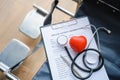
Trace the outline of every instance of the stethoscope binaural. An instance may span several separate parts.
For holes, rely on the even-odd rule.
[[[57,39],[58,44],[62,46],[64,46],[64,48],[66,51],[69,57],[72,62],[71,65],[71,69],[72,73],[76,78],[84,80],[85,79],[89,78],[92,74],[92,73],[97,71],[101,69],[103,67],[104,61],[104,60],[100,51],[100,47],[99,38],[98,31],[101,30],[107,32],[109,34],[112,32],[104,27],[101,27],[97,28],[93,25],[87,25],[83,28],[80,29],[88,28],[86,27],[88,26],[92,26],[90,27],[94,28],[95,31],[94,32],[86,49],[83,50],[77,54],[74,58],[73,60],[72,55],[71,57],[70,53],[66,45],[68,41],[68,40],[67,36],[63,35],[59,36]],[[93,68],[92,69],[89,65],[88,67],[88,63],[93,63],[91,62],[86,62],[86,56],[88,53],[87,52],[89,51],[93,51],[97,53],[98,53],[99,57],[98,58],[98,62],[97,67]],[[74,66],[78,68],[78,69],[83,71],[89,73],[88,75],[84,77],[80,76],[79,76],[75,73],[73,69],[74,69]],[[84,66],[88,69],[85,69],[81,67],[75,62],[77,58],[82,54],[80,53],[84,53],[82,59]],[[98,50],[93,48],[89,48],[90,45],[96,33],[97,41]],[[95,63],[94,61],[93,64]]]

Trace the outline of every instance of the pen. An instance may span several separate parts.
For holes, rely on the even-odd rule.
[[[71,67],[71,65],[69,61],[61,55],[61,57],[66,64],[70,67]],[[80,78],[81,76],[75,68],[73,70]]]

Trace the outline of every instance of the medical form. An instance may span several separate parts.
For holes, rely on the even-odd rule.
[[[63,47],[58,44],[57,42],[57,38],[62,35],[68,36],[67,37],[69,40],[70,38],[70,37],[75,35],[76,36],[82,35],[87,37],[88,44],[91,38],[92,33],[93,34],[90,26],[87,26],[88,25],[90,25],[89,21],[87,17],[81,17],[83,18],[74,19],[64,22],[58,23],[58,24],[43,26],[45,27],[41,27],[41,30],[44,43],[44,47],[46,52],[46,54],[49,64],[51,74],[52,78],[52,80],[79,80],[75,77],[74,77],[71,71],[70,65],[69,67],[66,63],[65,63],[61,57],[62,56],[68,60],[70,61],[68,56],[66,52]],[[109,80],[109,79],[106,72],[104,65],[99,71],[93,73],[91,77],[86,80]],[[98,49],[97,48],[97,46],[95,40],[93,40],[90,46],[92,48]],[[71,49],[69,44],[67,44],[68,47],[71,54],[74,59],[75,56],[75,52]],[[78,60],[77,58],[77,63],[83,67],[84,69],[84,66],[81,58],[79,58]],[[79,70],[79,72],[81,76],[84,76],[88,73],[80,72]],[[85,28],[86,26],[88,27],[86,28]],[[82,54],[81,55],[82,57]]]

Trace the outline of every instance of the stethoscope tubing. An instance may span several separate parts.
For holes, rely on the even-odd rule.
[[[64,47],[71,61],[72,61],[71,66],[71,70],[73,74],[76,78],[84,80],[85,79],[89,78],[92,74],[92,73],[97,71],[101,69],[103,67],[104,61],[104,60],[101,54],[98,50],[92,48],[86,49],[85,49],[81,52],[76,55],[74,59],[72,58],[68,50],[67,46]],[[92,69],[94,68],[91,68],[86,64],[85,59],[87,52],[88,51],[94,51],[98,53],[99,55],[99,62],[96,68]],[[75,65],[78,69],[83,71],[89,73],[86,77],[80,77],[82,76],[78,77],[74,72],[74,70],[73,69]],[[87,69],[82,68],[79,66],[77,66],[79,65],[75,63],[76,59],[84,52],[86,53],[83,54],[82,61],[83,59],[83,63]]]
[[[100,52],[97,50],[92,48],[88,48],[90,49],[86,49],[82,51],[85,52],[83,55],[82,61],[83,59],[83,64],[84,64],[86,68],[91,69],[85,62],[85,58],[87,53],[86,52],[90,50],[93,51],[97,52],[99,55],[99,62],[96,68],[93,69],[93,72],[95,72],[99,70],[103,67],[104,63],[104,60],[102,55],[101,52]],[[77,58],[79,55],[74,58],[78,59]]]
[[[76,58],[72,58],[72,56],[71,56],[69,51],[67,47],[68,46],[64,46],[64,48],[66,51],[71,61],[72,61],[71,66],[71,70],[74,76],[79,79],[84,80],[88,78],[92,75],[92,73],[97,71],[101,69],[103,67],[104,63],[104,59],[100,51],[100,46],[98,32],[99,30],[103,30],[107,32],[109,35],[111,32],[111,31],[103,27],[100,27],[96,29],[97,28],[93,25],[91,25],[95,30],[95,31],[89,44],[87,48],[80,52],[74,57]],[[87,53],[88,55],[87,51],[93,51],[98,53],[99,55],[99,61],[96,67],[95,68],[91,68],[88,66],[86,61],[85,60]],[[97,40],[98,50],[93,48],[89,48],[90,43],[92,42],[93,38],[95,35],[96,33],[97,35]],[[89,73],[86,77],[84,77],[76,75],[73,68],[74,68],[74,66],[80,70],[84,72]],[[84,53],[82,59],[84,66],[88,69],[85,69],[81,67],[77,64],[76,64],[75,60],[76,62],[76,60],[80,55],[81,54]]]

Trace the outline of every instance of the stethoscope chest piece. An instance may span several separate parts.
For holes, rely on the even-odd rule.
[[[57,43],[62,46],[65,46],[67,44],[68,40],[67,36],[63,35],[59,36],[57,39]]]
[[[93,65],[98,64],[96,63],[100,61],[98,61],[98,57],[99,55],[94,53],[93,55],[93,53],[89,53],[89,55],[88,53],[86,57],[86,61],[89,65]]]

